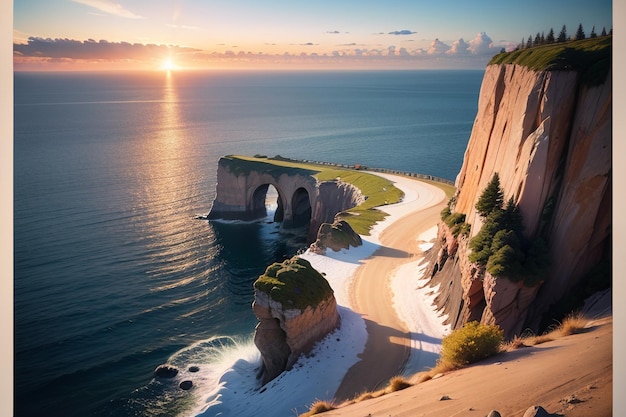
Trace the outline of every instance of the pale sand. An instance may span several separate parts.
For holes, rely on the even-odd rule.
[[[361,360],[349,369],[335,395],[335,400],[340,401],[353,398],[360,393],[381,388],[394,376],[400,374],[408,358],[411,344],[409,334],[404,324],[397,316],[393,304],[389,282],[394,272],[402,265],[414,260],[423,254],[419,244],[418,237],[436,224],[440,217],[440,213],[447,201],[445,194],[439,189],[429,184],[420,182],[422,195],[405,206],[399,205],[390,210],[397,210],[392,217],[394,223],[381,225],[376,233],[381,247],[357,269],[350,289],[351,305],[354,311],[362,314],[366,322],[368,337],[364,352],[359,356]],[[415,184],[415,180],[389,176],[393,181],[409,181]]]
[[[422,416],[436,417],[467,416],[485,417],[491,410],[498,410],[503,417],[522,417],[529,407],[539,405],[549,412],[568,417],[603,417],[612,415],[613,391],[612,356],[613,320],[610,316],[591,323],[584,333],[572,335],[532,347],[524,347],[508,353],[503,353],[474,365],[378,398],[357,403],[324,413],[321,415],[346,417],[409,416],[413,417]],[[449,400],[441,400],[446,395]]]

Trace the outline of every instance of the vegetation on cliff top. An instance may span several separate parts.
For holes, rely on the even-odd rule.
[[[254,288],[267,294],[273,300],[279,303],[286,309],[296,309],[303,310],[308,306],[314,307],[334,293],[326,279],[306,260],[296,256],[281,263],[276,262],[266,268],[265,273],[258,278],[254,284]]]
[[[510,52],[503,52],[496,55],[492,58],[488,65],[510,64],[517,64],[527,67],[532,70],[541,70],[554,71],[558,70],[575,71],[581,73],[581,83],[588,85],[598,85],[604,82],[611,66],[612,54],[612,36],[606,36],[535,46]]]
[[[271,174],[276,180],[281,174],[296,175],[311,175],[319,181],[332,181],[338,179],[344,182],[349,183],[358,188],[366,198],[365,202],[358,206],[339,214],[339,218],[347,221],[356,233],[363,235],[369,235],[370,228],[383,219],[388,215],[375,207],[399,202],[403,196],[403,192],[394,186],[392,182],[380,176],[357,170],[340,168],[335,166],[325,166],[299,162],[278,156],[271,158],[260,156],[251,157],[230,155],[222,158],[226,160],[237,161],[229,166],[233,174],[238,175],[247,174],[252,171]]]

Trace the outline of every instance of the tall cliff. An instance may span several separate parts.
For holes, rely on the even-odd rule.
[[[431,256],[433,281],[443,283],[438,305],[449,314],[452,325],[458,327],[470,319],[501,325],[509,337],[528,327],[537,329],[544,313],[583,284],[592,268],[611,257],[612,168],[611,164],[612,108],[612,77],[610,69],[611,38],[604,39],[563,46],[563,52],[552,58],[557,65],[529,61],[528,56],[501,63],[496,59],[487,67],[480,92],[478,110],[461,169],[456,180],[457,191],[450,205],[451,212],[463,214],[471,228],[468,234],[452,233],[452,229],[442,221],[436,246]],[[498,173],[505,202],[512,198],[522,215],[524,236],[530,240],[540,237],[547,242],[550,266],[537,283],[530,286],[502,277],[494,277],[482,267],[469,261],[469,242],[480,230],[484,221],[474,206],[494,174]],[[544,51],[538,50],[527,53],[538,55]],[[586,56],[590,44],[595,46]]]

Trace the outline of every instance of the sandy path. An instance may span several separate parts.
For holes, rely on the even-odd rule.
[[[354,311],[362,314],[366,322],[368,337],[364,352],[360,356],[361,360],[350,368],[335,394],[336,402],[352,398],[360,393],[384,387],[390,378],[400,373],[408,357],[410,349],[410,337],[403,323],[398,319],[392,303],[392,295],[389,285],[390,278],[398,267],[413,260],[423,252],[419,249],[417,237],[437,223],[441,212],[447,201],[445,194],[439,189],[426,183],[410,180],[417,189],[417,198],[405,207],[399,207],[399,212],[409,213],[397,217],[396,221],[386,227],[378,238],[382,246],[358,268],[350,289],[351,301]]]

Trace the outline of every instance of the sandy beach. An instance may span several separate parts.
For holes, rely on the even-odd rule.
[[[429,184],[394,176],[386,176],[407,193],[404,202],[393,207],[381,209],[390,213],[389,222],[377,226],[372,234],[376,235],[380,248],[357,269],[350,290],[350,304],[354,311],[363,315],[368,333],[368,340],[359,362],[349,369],[334,398],[338,401],[349,399],[360,393],[381,388],[393,377],[400,374],[409,357],[411,345],[411,333],[406,324],[399,318],[393,302],[393,296],[390,281],[402,265],[413,261],[423,253],[418,237],[436,224],[440,213],[447,201],[444,192]],[[417,270],[408,272],[417,274]]]

